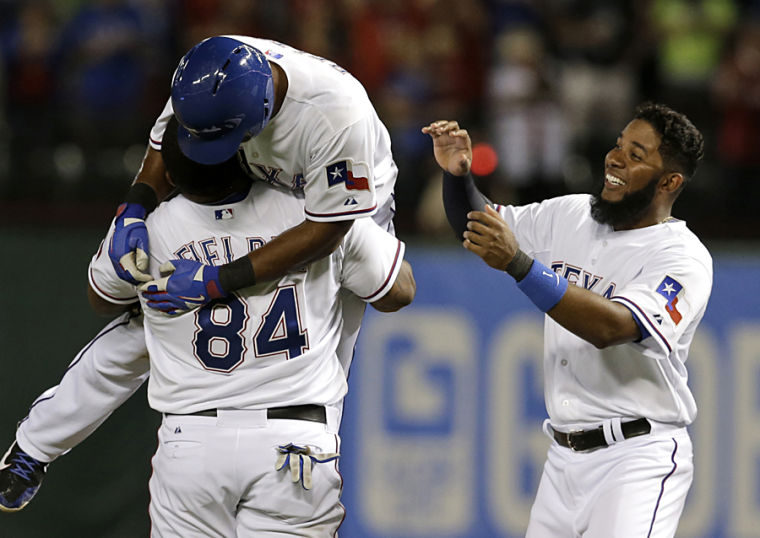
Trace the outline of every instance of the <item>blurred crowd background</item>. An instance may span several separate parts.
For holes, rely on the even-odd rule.
[[[394,156],[399,168],[396,224],[400,235],[451,238],[441,212],[439,174],[432,157],[431,144],[419,127],[437,119],[456,119],[469,130],[477,147],[475,168],[480,186],[498,202],[523,203],[562,193],[590,191],[603,174],[602,160],[640,101],[661,101],[687,114],[706,136],[705,161],[674,211],[706,240],[760,239],[760,217],[754,206],[760,194],[760,0],[0,0],[0,224],[29,223],[103,226],[126,191],[144,154],[150,127],[166,101],[172,72],[184,52],[204,37],[229,33],[271,38],[330,59],[352,72],[364,85],[392,136]]]

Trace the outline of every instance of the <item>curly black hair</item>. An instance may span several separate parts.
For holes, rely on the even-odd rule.
[[[637,106],[634,118],[648,122],[657,132],[661,138],[659,149],[666,170],[678,172],[684,175],[684,184],[694,175],[700,160],[704,154],[704,143],[702,134],[685,115],[674,110],[662,104],[647,102]]]
[[[205,165],[194,162],[184,155],[179,147],[177,130],[178,124],[176,117],[172,116],[167,125],[163,138],[161,152],[164,163],[172,181],[179,190],[187,194],[206,196],[224,195],[238,181],[248,180],[239,163],[237,153],[225,162],[213,165]]]

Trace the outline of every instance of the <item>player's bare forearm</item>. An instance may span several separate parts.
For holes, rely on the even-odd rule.
[[[220,267],[202,264],[193,260],[174,260],[160,267],[162,278],[145,284],[139,288],[149,307],[174,315],[202,305],[212,300],[258,283],[280,279],[288,273],[326,256],[338,247],[353,221],[330,222],[322,223],[307,220],[286,231],[265,245],[243,257]]]
[[[574,285],[569,285],[561,300],[551,309],[546,313],[553,319],[569,331],[599,348],[603,348],[637,340],[641,337],[640,329],[634,320],[631,312],[624,306],[592,292]]]
[[[413,300],[416,294],[416,285],[411,266],[406,260],[404,260],[398,274],[393,286],[385,296],[378,300],[370,304],[377,310],[383,312],[394,312],[410,304]]]
[[[166,177],[166,171],[160,151],[158,151],[148,146],[140,168],[135,178],[135,183],[143,183],[148,185],[155,191],[158,201],[165,200],[173,190],[173,186],[168,181]]]
[[[271,241],[248,254],[248,259],[253,267],[256,282],[269,281],[279,279],[290,271],[322,258],[332,253],[339,245],[354,221],[319,222],[306,220],[300,224],[284,232]]]
[[[116,304],[105,300],[93,290],[91,286],[88,285],[87,293],[90,306],[97,315],[110,318],[127,311],[134,307],[134,304]]]

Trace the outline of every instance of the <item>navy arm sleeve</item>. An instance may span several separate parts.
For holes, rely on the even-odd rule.
[[[465,176],[456,176],[444,171],[442,191],[443,195],[443,202],[447,218],[457,237],[461,239],[467,225],[467,212],[474,210],[483,211],[486,205],[493,205],[491,201],[479,191],[470,172]]]

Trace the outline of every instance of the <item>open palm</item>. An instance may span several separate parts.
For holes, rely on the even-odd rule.
[[[460,129],[456,121],[440,120],[422,128],[422,132],[430,135],[433,141],[435,158],[440,167],[454,175],[460,176],[465,175],[469,172],[472,161],[472,150],[470,137],[465,129]]]

